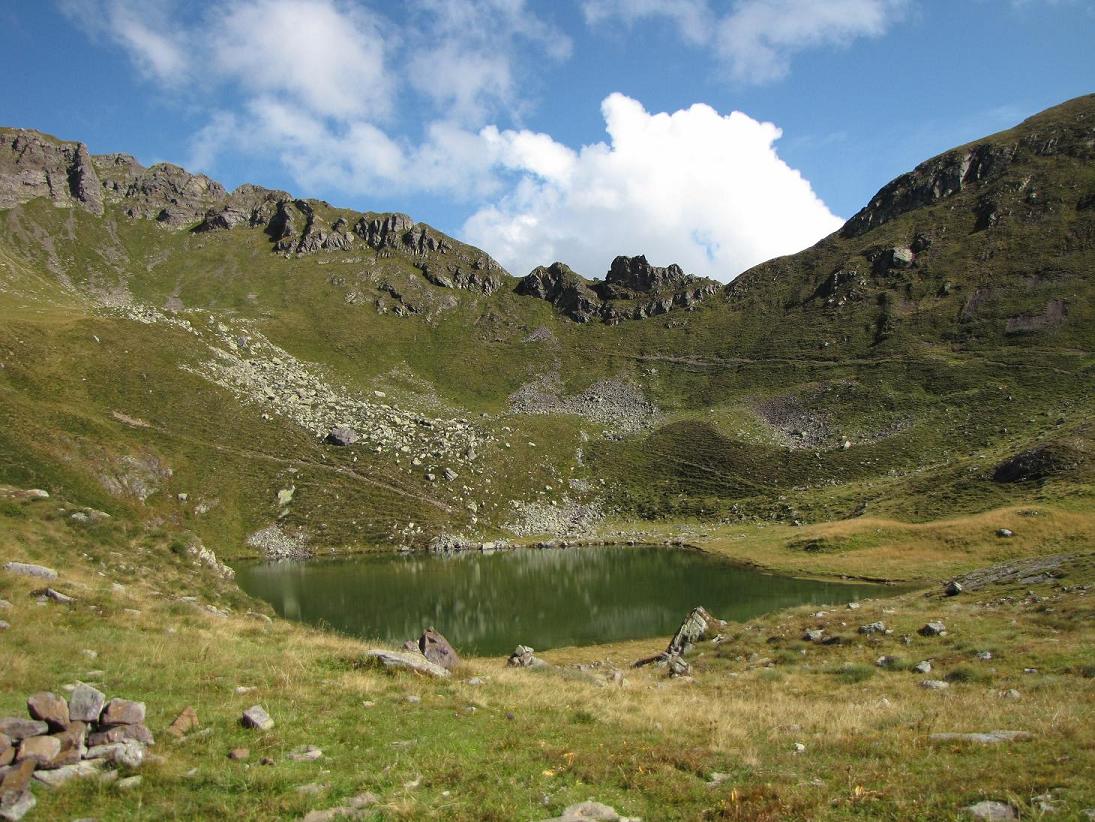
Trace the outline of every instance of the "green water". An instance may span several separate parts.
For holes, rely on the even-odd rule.
[[[245,591],[270,603],[281,616],[360,637],[398,643],[418,636],[428,625],[438,628],[462,654],[505,655],[521,642],[539,650],[672,634],[690,609],[701,604],[720,619],[741,621],[772,610],[803,604],[835,604],[893,592],[885,587],[799,579],[765,574],[694,551],[622,546],[572,549],[522,550],[489,554],[469,553],[452,556],[373,556],[300,562],[258,563],[237,566],[237,581]]]

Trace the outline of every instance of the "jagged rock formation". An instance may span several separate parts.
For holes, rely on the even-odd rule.
[[[0,132],[0,208],[9,208],[42,196],[60,205],[79,205],[96,214],[103,214],[102,190],[92,159],[84,143],[62,143],[35,131],[23,129],[5,129]]]
[[[660,267],[650,265],[645,256],[628,257],[622,255],[615,258],[604,281],[588,281],[562,262],[535,269],[518,283],[516,293],[547,300],[571,319],[583,323],[598,319],[610,325],[629,319],[642,319],[667,313],[675,308],[692,310],[696,304],[719,290],[720,285],[709,279],[688,275],[676,264]]]
[[[508,281],[508,273],[486,253],[460,242],[404,214],[358,213],[337,209],[322,201],[298,199],[286,192],[244,183],[230,194],[217,181],[166,162],[146,168],[130,155],[119,153],[91,156],[83,143],[64,142],[32,130],[0,128],[0,208],[10,208],[43,196],[60,205],[78,205],[100,215],[107,204],[119,204],[130,219],[151,219],[171,228],[190,228],[197,233],[233,230],[239,227],[263,229],[270,237],[277,253],[303,255],[350,250],[362,242],[378,253],[404,255],[436,287],[494,293]]]

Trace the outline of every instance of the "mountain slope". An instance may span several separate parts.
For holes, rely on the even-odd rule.
[[[933,158],[887,186],[841,230],[804,252],[757,266],[723,289],[637,258],[621,258],[604,281],[587,281],[558,263],[517,282],[485,253],[400,214],[360,213],[250,185],[229,193],[213,181],[168,164],[145,169],[125,154],[91,157],[84,147],[25,130],[0,131],[0,482],[43,486],[111,512],[192,532],[221,553],[351,550],[394,544],[423,545],[441,533],[489,538],[642,529],[661,519],[707,529],[759,521],[816,522],[872,514],[918,521],[1048,498],[1071,505],[1090,498],[1095,334],[1095,96],[1067,102],[1007,131]],[[999,463],[1035,448],[1057,455],[1036,478],[994,481]],[[358,440],[344,448],[323,441],[332,428],[353,428]]]

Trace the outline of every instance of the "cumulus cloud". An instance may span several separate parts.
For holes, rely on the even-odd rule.
[[[498,202],[478,210],[463,227],[469,241],[485,246],[515,273],[522,274],[538,265],[561,259],[589,276],[602,276],[615,253],[644,254],[659,265],[677,261],[688,271],[727,280],[758,262],[805,248],[841,225],[800,174],[780,159],[774,144],[782,134],[774,124],[757,121],[738,111],[724,116],[702,103],[671,113],[650,114],[636,100],[614,93],[601,104],[610,141],[588,145],[576,153],[543,135],[509,131],[484,131],[496,159],[517,174],[508,192]]]
[[[584,0],[583,9],[587,21],[596,24],[615,19],[630,25],[643,19],[664,18],[673,23],[685,41],[710,48],[722,63],[733,80],[744,83],[764,83],[783,78],[789,71],[794,54],[808,49],[824,47],[844,47],[859,38],[881,36],[905,15],[909,0],[738,0],[723,15],[716,14],[705,0]]]

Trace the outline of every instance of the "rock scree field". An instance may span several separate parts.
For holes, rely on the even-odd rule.
[[[801,253],[760,264],[725,286],[627,248],[603,275],[551,261],[518,278],[484,252],[402,214],[358,212],[248,184],[229,192],[211,178],[19,128],[0,128],[0,819],[804,819],[1082,819],[1095,817],[1095,101],[1089,94],[927,161],[887,185],[839,230]],[[692,601],[675,635],[544,651],[528,635],[510,656],[475,657],[448,643],[442,613],[399,648],[288,622],[236,584],[232,563],[400,552],[582,551],[596,545],[686,547],[780,575],[876,584],[859,602],[792,607],[734,623]]]

